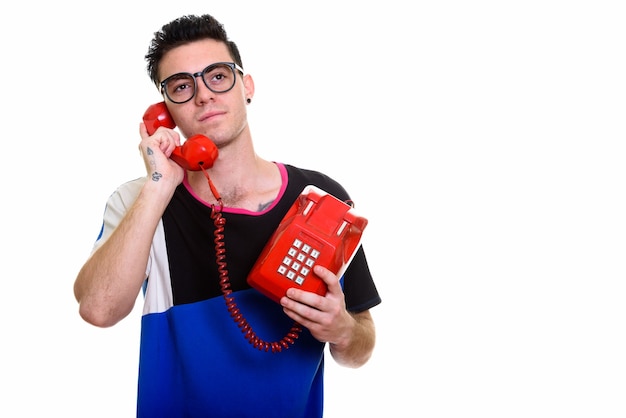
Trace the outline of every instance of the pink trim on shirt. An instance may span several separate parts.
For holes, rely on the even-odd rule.
[[[222,210],[223,212],[252,215],[261,215],[271,210],[281,199],[287,187],[288,180],[287,171],[284,165],[285,164],[274,162],[279,170],[281,178],[281,186],[277,196],[271,204],[264,210],[260,212],[239,208],[233,208],[224,206]],[[212,207],[212,205],[202,199],[194,192],[188,181],[187,171],[184,175],[183,184],[190,194],[198,201],[208,207]]]

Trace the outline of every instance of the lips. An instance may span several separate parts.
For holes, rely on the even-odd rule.
[[[206,121],[217,116],[219,116],[224,114],[227,112],[221,111],[212,111],[202,115],[199,120],[202,122]]]

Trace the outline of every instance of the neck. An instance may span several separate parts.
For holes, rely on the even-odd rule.
[[[207,173],[215,189],[221,198],[224,207],[241,208],[253,211],[261,211],[276,198],[282,184],[279,170],[275,164],[254,155],[254,158],[250,158],[245,161],[229,161],[225,159],[220,161],[219,156],[214,165]],[[211,204],[216,204],[217,200],[212,191],[205,174],[201,171],[187,172],[189,183],[193,191],[203,200]]]

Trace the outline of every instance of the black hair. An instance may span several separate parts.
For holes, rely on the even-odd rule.
[[[179,46],[203,39],[211,39],[222,42],[226,45],[233,61],[243,68],[243,65],[237,45],[229,39],[223,25],[212,16],[207,14],[202,15],[186,15],[178,18],[162,26],[160,30],[154,33],[154,37],[151,42],[145,58],[147,62],[147,71],[150,78],[158,88],[160,82],[158,75],[159,65],[165,53]]]

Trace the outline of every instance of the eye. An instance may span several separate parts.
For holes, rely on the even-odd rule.
[[[205,79],[212,85],[217,85],[222,83],[228,80],[231,76],[232,72],[229,67],[224,66],[220,65],[212,69],[205,74]]]
[[[173,87],[174,92],[182,92],[188,89],[189,89],[193,87],[188,83],[190,82],[182,82],[178,83],[175,83]]]
[[[188,76],[182,75],[170,79],[167,83],[168,91],[176,93],[177,92],[181,92],[191,88],[193,88],[193,83],[194,83],[193,79]]]

